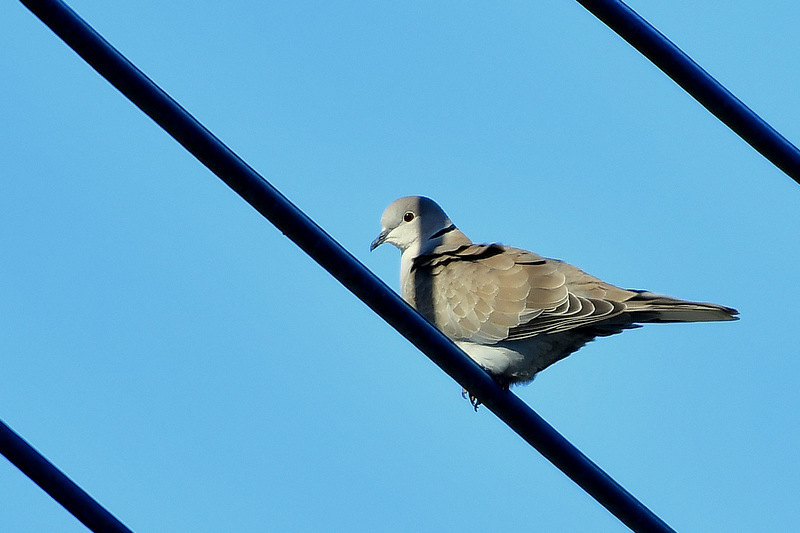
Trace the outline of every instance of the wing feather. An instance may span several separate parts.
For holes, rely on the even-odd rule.
[[[490,245],[465,245],[455,249],[436,249],[431,253],[417,258],[412,269],[414,276],[414,294],[410,302],[450,338],[486,344],[524,339],[543,334],[556,333],[595,324],[626,312],[623,301],[637,294],[603,282],[564,262],[544,258],[531,252],[494,244]]]

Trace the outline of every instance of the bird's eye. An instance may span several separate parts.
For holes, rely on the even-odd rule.
[[[411,222],[415,217],[414,213],[410,212],[406,212],[403,217],[403,220],[406,222]]]

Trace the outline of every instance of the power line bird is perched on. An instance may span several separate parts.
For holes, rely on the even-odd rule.
[[[716,304],[685,301],[646,291],[622,289],[598,279],[567,263],[542,257],[534,253],[498,244],[474,244],[452,222],[435,202],[425,197],[411,196],[398,199],[388,206],[381,217],[382,232],[371,244],[371,251],[383,243],[393,244],[402,251],[400,271],[402,297],[445,334],[504,387],[533,380],[537,373],[574,352],[596,337],[612,335],[645,323],[719,321],[736,320],[737,310]],[[473,405],[477,407],[477,400],[470,395]]]

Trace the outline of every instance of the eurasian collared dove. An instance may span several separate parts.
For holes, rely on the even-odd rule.
[[[567,356],[598,336],[612,335],[642,323],[716,321],[736,320],[737,310],[715,304],[685,301],[645,291],[622,289],[596,278],[565,262],[544,258],[534,253],[498,244],[474,244],[452,222],[435,202],[425,197],[411,196],[398,199],[387,207],[381,218],[382,231],[370,246],[371,251],[386,241],[402,250],[400,272],[402,297],[504,386],[531,381],[538,372]]]

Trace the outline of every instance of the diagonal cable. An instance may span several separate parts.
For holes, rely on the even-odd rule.
[[[502,390],[491,378],[450,341],[255,171],[250,167],[116,50],[65,4],[57,0],[21,0],[25,5],[97,71],[257,210],[372,309],[408,339],[454,379],[471,392],[524,439],[634,531],[672,532],[671,528],[611,478],[513,394]]]
[[[0,420],[0,453],[45,491],[49,495],[92,531],[108,533],[132,533],[129,529],[71,480],[7,425]]]
[[[702,68],[666,37],[623,2],[618,0],[576,0],[645,56],[708,110],[760,153],[794,180],[800,184],[800,150],[785,138]]]

